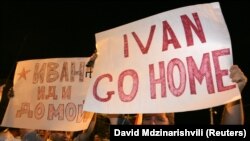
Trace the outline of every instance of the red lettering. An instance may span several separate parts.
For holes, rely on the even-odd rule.
[[[183,27],[185,34],[187,46],[191,46],[194,45],[193,36],[192,31],[194,31],[199,39],[200,39],[201,43],[205,43],[206,42],[206,38],[203,30],[202,25],[199,18],[198,13],[192,13],[193,18],[194,20],[194,24],[187,15],[181,15],[181,19],[183,26]],[[162,51],[167,51],[170,44],[172,44],[175,49],[181,48],[181,46],[176,36],[174,31],[170,25],[169,24],[167,20],[163,21],[162,22],[163,31],[162,44]],[[133,36],[140,49],[142,53],[143,54],[147,54],[153,40],[154,34],[156,29],[156,25],[152,25],[150,29],[150,32],[147,41],[146,45],[143,44],[141,40],[136,33],[137,32],[132,32],[132,36]],[[127,34],[124,34],[123,37],[124,46],[123,44],[124,50],[124,56],[125,58],[129,57],[129,43]]]
[[[74,82],[74,79],[75,75],[79,75],[79,82],[83,82],[84,80],[84,69],[85,63],[84,62],[80,62],[79,68],[77,72],[76,70],[75,63],[72,62],[71,65],[71,73],[70,77],[71,75],[70,80],[72,82]]]
[[[146,54],[148,51],[152,41],[154,33],[156,26],[154,25],[152,25],[150,31],[149,36],[147,41],[146,46],[143,45],[140,39],[135,32],[132,32],[132,34],[140,49],[143,54]],[[124,55],[125,59],[127,57],[129,57],[129,53],[128,42],[128,38],[126,34],[123,35],[124,45]]]
[[[177,58],[174,58],[167,63],[167,68],[165,71],[165,65],[163,60],[158,63],[159,69],[158,77],[155,76],[155,71],[154,64],[149,64],[150,95],[151,99],[156,99],[156,85],[159,84],[161,85],[161,97],[167,97],[167,86],[173,95],[177,97],[181,96],[184,92],[187,84],[187,79],[189,79],[190,94],[197,94],[196,90],[197,85],[195,81],[198,80],[200,85],[205,77],[205,81],[208,94],[212,94],[215,93],[214,83],[216,82],[218,87],[218,92],[219,92],[235,88],[235,85],[223,86],[223,76],[228,75],[228,70],[220,70],[219,57],[231,54],[229,48],[213,51],[212,52],[212,58],[214,63],[211,64],[211,58],[209,53],[204,53],[202,57],[201,63],[199,68],[192,56],[186,57],[186,61],[187,69],[182,60]],[[130,69],[122,72],[121,73],[118,78],[118,92],[120,100],[124,102],[129,102],[135,99],[135,97],[137,94],[139,86],[139,78],[137,72],[134,70]],[[103,90],[101,90],[100,83],[106,78],[111,82],[113,82],[113,78],[111,74],[104,74],[99,76],[94,83],[93,90],[93,95],[95,99],[102,102],[106,102],[111,100],[112,95],[114,95],[116,91],[110,91],[104,92],[106,97],[102,97],[98,94],[97,90],[103,93]],[[124,80],[128,77],[133,79],[131,80],[132,84],[131,89]],[[213,81],[212,70],[212,65],[214,64],[215,72],[216,76],[216,80]],[[127,88],[129,89],[125,89],[125,83]],[[130,92],[125,92],[126,90]],[[100,89],[97,88],[100,87]]]
[[[47,119],[49,120],[53,120],[54,117],[58,117],[58,120],[64,120],[64,104],[59,104],[58,108],[56,109],[55,110],[54,104],[49,104],[48,111],[48,115]]]
[[[167,69],[167,77],[169,89],[172,93],[174,96],[178,96],[182,95],[185,89],[186,83],[186,76],[185,67],[183,63],[180,59],[176,58],[172,59],[168,64]],[[179,71],[180,80],[179,83],[179,87],[177,87],[176,88],[175,83],[176,77],[175,79],[173,74],[174,72],[174,67],[177,67]]]
[[[124,56],[125,58],[129,56],[128,42],[128,38],[126,34],[123,35],[124,45]]]
[[[33,79],[33,84],[34,84],[38,83],[39,79],[41,84],[42,83],[44,82],[45,71],[46,67],[46,63],[43,64],[39,72],[39,63],[36,63],[35,65]]]
[[[63,79],[68,82],[69,81],[69,77],[68,73],[69,75],[68,64],[67,62],[64,62],[62,68],[60,79],[60,83],[61,81],[62,83]]]
[[[148,38],[147,43],[145,47],[144,46],[139,38],[135,32],[132,32],[132,34],[136,41],[138,45],[139,46],[142,53],[145,54],[147,53],[151,44],[154,33],[156,26],[154,25],[152,25],[150,31],[149,37]]]
[[[228,49],[216,50],[212,52],[213,60],[215,68],[216,79],[217,83],[218,91],[220,92],[232,89],[236,87],[236,85],[235,84],[227,86],[225,86],[224,87],[222,78],[224,75],[228,75],[228,69],[224,70],[221,70],[220,67],[219,61],[219,57],[223,55],[228,55],[230,54],[230,50],[227,48]]]
[[[206,41],[205,35],[203,31],[202,25],[200,21],[199,17],[197,13],[194,13],[192,14],[196,25],[194,25],[190,19],[189,19],[187,15],[182,15],[181,18],[184,28],[186,38],[187,46],[189,46],[194,45],[192,33],[191,29],[193,29],[196,34],[199,38],[202,43],[205,43]]]
[[[159,63],[159,68],[160,74],[159,72],[160,76],[159,76],[160,78],[159,79],[155,79],[155,76],[154,65],[152,64],[149,65],[149,69],[150,85],[151,99],[156,99],[156,84],[159,83],[161,84],[161,97],[166,97],[166,86],[165,71],[164,62],[162,61],[160,62]]]
[[[58,63],[50,62],[49,61],[47,68],[46,82],[47,81],[49,83],[56,81],[59,77],[59,75],[58,71],[55,70],[58,68],[59,64]]]
[[[84,76],[85,62],[81,62],[80,61],[78,71],[76,68],[76,64],[75,62],[71,62],[70,66],[69,66],[68,62],[64,62],[61,69],[61,71],[60,73],[59,67],[59,63],[51,62],[47,63],[49,64],[43,63],[40,69],[39,71],[39,63],[36,63],[35,66],[33,77],[33,84],[37,84],[38,82],[43,83],[46,76],[46,81],[47,83],[51,83],[56,81],[59,80],[60,82],[64,81],[69,82],[67,81],[74,82],[75,80],[75,76],[78,75],[79,77],[79,82],[83,82],[84,80]],[[70,67],[70,69],[68,68]]]
[[[55,100],[57,100],[58,96],[56,94],[56,86],[49,86],[48,95],[46,95],[46,99],[49,99],[51,97]]]
[[[71,98],[71,90],[72,86],[67,86],[69,87],[62,87],[62,100],[70,100]]]
[[[181,47],[181,46],[175,35],[175,34],[171,27],[168,23],[167,21],[163,21],[163,42],[162,51],[164,51],[168,50],[168,46],[169,44],[173,44],[174,48],[176,49]],[[170,35],[171,38],[169,39],[168,35]]]
[[[99,76],[96,80],[93,87],[93,96],[94,96],[96,100],[103,102],[105,102],[111,99],[111,97],[114,93],[114,91],[108,91],[107,93],[107,97],[105,98],[100,97],[97,92],[97,90],[99,83],[102,79],[107,78],[109,79],[109,82],[112,82],[112,76],[109,74],[106,74]]]
[[[37,96],[37,100],[41,100],[45,99],[45,86],[39,86],[37,90],[37,94],[38,92]]]
[[[123,71],[120,75],[118,81],[118,93],[120,97],[121,101],[125,102],[129,102],[133,100],[135,97],[137,93],[138,89],[138,85],[139,81],[138,76],[136,72],[137,71],[131,70],[125,70],[127,71]],[[133,80],[132,86],[132,90],[131,90],[130,94],[125,94],[124,90],[123,92],[124,89],[123,84],[125,76],[129,76],[127,75],[131,76],[131,77]],[[127,85],[126,86],[127,88]]]
[[[34,111],[34,117],[39,120],[40,119],[44,116],[45,112],[45,108],[44,104],[40,102],[40,103],[37,104]]]
[[[16,117],[19,118],[24,114],[27,114],[28,118],[32,118],[33,116],[33,112],[34,111],[30,110],[30,103],[22,103],[21,105],[21,109],[19,110],[17,110]]]
[[[207,89],[209,94],[213,93],[215,92],[214,87],[212,75],[211,69],[210,58],[208,53],[205,53],[203,56],[201,65],[199,71],[195,63],[193,57],[187,57],[188,71],[190,84],[190,88],[191,94],[196,94],[196,90],[195,79],[196,77],[200,84],[205,76],[206,79]]]
[[[85,112],[83,110],[83,104],[78,104],[78,113],[76,121],[76,123],[84,122],[83,119],[84,114]]]
[[[66,119],[69,121],[73,121],[75,119],[77,111],[76,109],[76,105],[73,103],[68,103],[65,110]]]

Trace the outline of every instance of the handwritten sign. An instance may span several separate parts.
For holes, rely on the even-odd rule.
[[[98,56],[85,103],[84,108],[87,111],[106,113],[148,113],[171,112],[180,112],[201,109],[221,105],[240,98],[240,94],[236,84],[232,83],[229,77],[229,69],[232,64],[232,51],[229,33],[218,2],[212,3],[194,5],[171,10],[102,32],[96,34],[97,48]]]
[[[89,84],[90,77],[85,77],[86,68],[85,68],[88,58],[55,58],[53,59],[42,59],[22,61],[18,62],[14,78],[14,97],[11,98],[4,117],[2,124],[4,126],[31,129],[57,130],[70,131],[83,130],[87,128],[93,116],[92,112],[83,112],[83,106]]]

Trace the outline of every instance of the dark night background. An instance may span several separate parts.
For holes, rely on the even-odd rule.
[[[155,0],[133,1],[126,0],[112,1],[73,1],[75,0],[67,1],[8,1],[4,0],[0,2],[0,41],[1,45],[0,66],[0,80],[12,80],[17,61],[32,59],[43,58],[72,57],[88,57],[95,51],[95,33],[109,29],[150,16],[176,8],[191,5],[217,1],[207,0],[194,1],[186,0]],[[225,19],[231,36],[233,51],[234,63],[240,66],[244,73],[250,78],[249,59],[248,51],[250,46],[249,39],[250,41],[250,11],[247,1],[225,1],[219,0],[222,10]],[[178,113],[176,117],[180,120],[180,123],[198,123],[203,115],[209,120],[208,110],[202,110],[200,111],[182,113]],[[244,106],[246,114],[246,124],[250,124],[250,94],[247,93],[250,89],[248,83],[243,92]]]

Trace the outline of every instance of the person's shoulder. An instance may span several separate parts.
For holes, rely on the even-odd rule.
[[[4,131],[0,132],[0,141],[13,141],[14,140],[14,136],[8,131],[8,129],[7,127]]]
[[[27,133],[26,133],[23,138],[25,139],[23,140],[34,141],[42,141],[41,137],[39,136],[38,136],[36,131],[32,131]]]

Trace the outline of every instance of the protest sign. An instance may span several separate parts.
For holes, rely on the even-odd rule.
[[[1,125],[3,126],[20,128],[33,129],[55,130],[66,131],[70,131],[83,130],[87,128],[93,116],[93,112],[87,112],[83,111],[83,107],[90,78],[85,76],[86,70],[86,64],[89,58],[64,58],[42,59],[22,61],[18,62],[16,68],[13,87],[14,96],[11,97]]]
[[[96,60],[93,74],[84,107],[85,110],[89,111],[105,113],[146,113],[177,112],[188,111],[202,109],[221,105],[241,98],[239,90],[236,84],[231,82],[229,75],[229,68],[233,63],[230,37],[219,3],[217,2],[183,7],[161,13],[105,31],[96,34],[96,41],[98,56]]]

